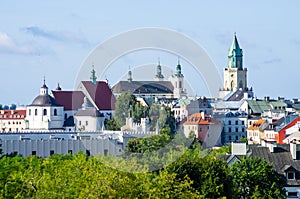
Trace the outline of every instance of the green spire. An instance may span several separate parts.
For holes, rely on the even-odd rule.
[[[160,64],[160,60],[158,57],[158,61],[157,70],[156,68],[157,72],[155,76],[155,78],[161,79],[165,78],[164,77],[162,73],[162,69]]]
[[[128,82],[131,82],[133,80],[132,77],[132,73],[129,65],[128,78],[127,77]]]
[[[181,70],[180,59],[178,56],[178,63],[176,67],[176,72],[174,76],[177,77],[183,77],[183,73],[182,75]]]
[[[234,39],[228,53],[228,67],[230,68],[234,68],[243,69],[243,61],[242,63],[243,52],[239,45],[236,35],[236,33],[234,33]]]
[[[91,77],[89,78],[91,79],[93,84],[96,85],[97,77],[96,78],[96,73],[94,69],[94,65],[92,65]]]

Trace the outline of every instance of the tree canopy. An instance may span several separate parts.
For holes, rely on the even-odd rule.
[[[271,163],[267,163],[266,160],[259,158],[243,158],[241,161],[236,163],[231,166],[231,170],[230,175],[232,178],[234,186],[234,192],[237,194],[236,197],[241,198],[286,198],[286,191],[283,186],[286,184],[286,179],[276,173]]]

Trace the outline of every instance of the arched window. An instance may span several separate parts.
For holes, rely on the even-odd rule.
[[[234,81],[232,79],[231,84],[231,90],[233,90],[234,86]]]
[[[35,115],[37,115],[37,109],[35,109]]]
[[[54,109],[54,116],[57,116],[57,109]]]
[[[47,115],[47,109],[43,109],[43,114],[44,116]]]

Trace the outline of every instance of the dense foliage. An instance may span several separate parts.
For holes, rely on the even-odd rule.
[[[286,198],[286,191],[284,188],[285,182],[286,184],[286,179],[278,175],[272,168],[272,164],[266,162],[266,160],[257,158],[245,158],[238,162],[232,165],[230,174],[232,177],[234,185],[234,190],[238,198]]]
[[[213,156],[207,155],[207,151],[201,151],[199,145],[192,149],[182,144],[183,138],[177,135],[172,139],[163,134],[161,137],[147,138],[151,140],[149,145],[144,142],[136,152],[143,148],[144,153],[139,153],[139,156],[127,156],[122,158],[110,157],[88,157],[82,153],[74,155],[56,155],[43,159],[35,156],[27,157],[1,157],[0,162],[0,198],[285,198],[284,186],[285,180],[278,176],[272,168],[272,165],[261,159],[246,158],[228,167],[226,162]],[[165,142],[163,149],[153,149],[150,145],[159,145],[160,141]],[[185,144],[190,144],[190,141]]]

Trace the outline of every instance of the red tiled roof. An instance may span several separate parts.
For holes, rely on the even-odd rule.
[[[205,115],[205,119],[202,118],[201,113],[195,113],[189,116],[187,121],[183,123],[185,124],[183,125],[206,125],[215,124],[219,122],[207,115]]]
[[[0,120],[24,120],[26,116],[26,110],[0,110]]]
[[[255,122],[250,126],[249,126],[247,130],[256,130],[260,128],[260,126],[267,120],[261,119],[259,120],[258,120]]]
[[[64,110],[76,110],[83,104],[84,94],[80,91],[52,91],[52,93],[57,103],[63,106],[64,106]]]
[[[103,81],[97,81],[96,85],[95,85],[90,81],[82,81],[83,86],[85,87],[88,93],[92,99],[95,103],[99,110],[113,110],[115,109],[115,105],[116,99],[107,83]]]

